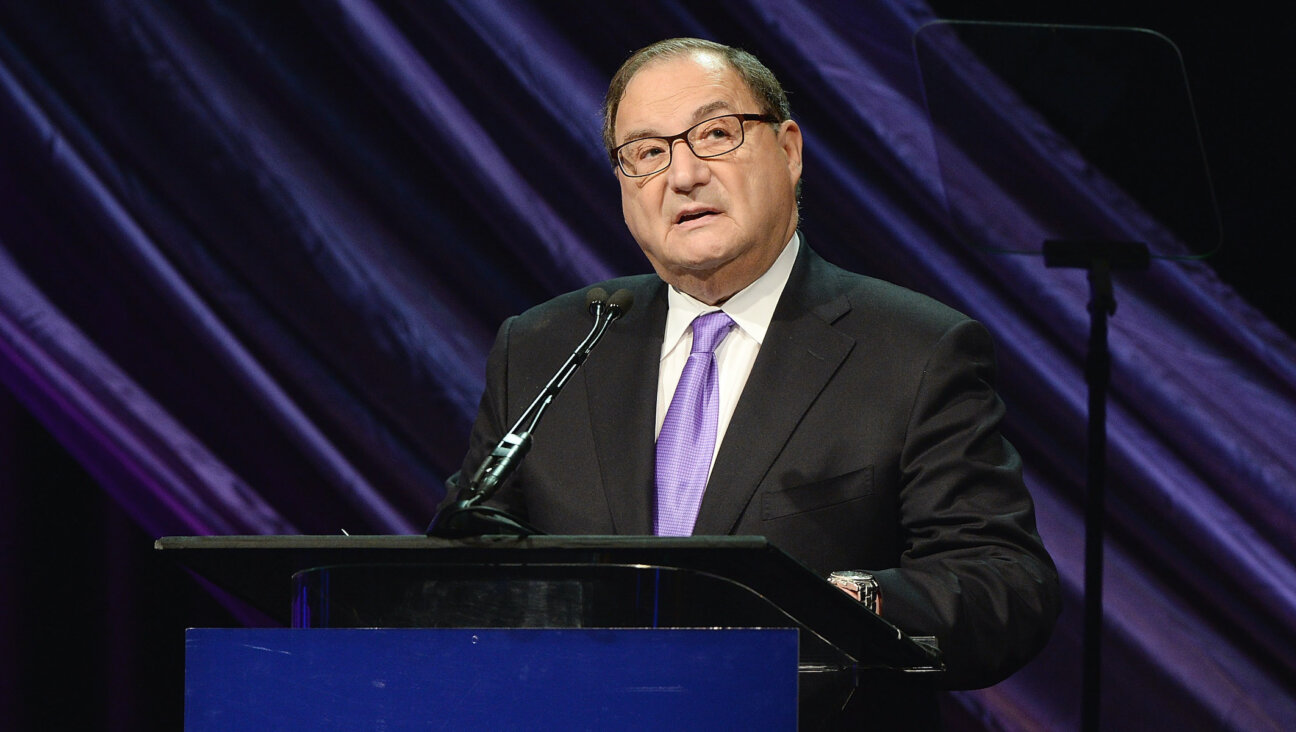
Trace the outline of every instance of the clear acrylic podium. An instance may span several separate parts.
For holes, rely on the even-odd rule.
[[[589,631],[643,631],[658,636],[646,646],[665,655],[640,654],[646,663],[665,667],[697,645],[698,632],[720,634],[738,629],[794,629],[796,650],[783,664],[795,665],[797,718],[804,729],[817,727],[870,680],[940,670],[940,656],[930,643],[911,639],[760,537],[692,537],[688,538],[567,536],[498,537],[448,540],[416,536],[234,536],[160,538],[155,546],[174,560],[291,628],[337,631],[359,629],[489,630],[515,634],[511,641],[533,643],[543,636],[533,631],[582,631],[574,634],[549,634],[546,643],[569,644],[589,643]],[[609,650],[609,658],[581,661],[582,667],[597,675],[600,663],[625,666],[624,647]],[[732,663],[757,636],[732,635],[727,657]],[[499,663],[489,669],[507,686],[518,670]],[[688,683],[711,685],[726,674],[717,668]],[[356,643],[382,645],[381,634],[353,635]],[[432,677],[452,686],[463,681],[431,669]],[[767,663],[747,660],[740,663],[777,664],[778,652],[770,650]],[[231,649],[250,644],[230,636]],[[779,686],[774,668],[769,699]],[[272,637],[315,637],[328,633]],[[594,649],[614,644],[592,641]],[[759,641],[775,643],[778,633]],[[218,636],[203,641],[220,644]]]

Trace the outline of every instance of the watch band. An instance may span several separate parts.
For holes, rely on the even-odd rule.
[[[881,607],[881,598],[877,581],[871,573],[857,570],[833,571],[829,576],[828,581],[835,586],[843,590],[874,612],[880,615]]]

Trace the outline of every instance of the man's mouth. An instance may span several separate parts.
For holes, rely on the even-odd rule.
[[[717,214],[717,211],[708,209],[699,210],[684,212],[677,216],[675,224],[682,224]]]

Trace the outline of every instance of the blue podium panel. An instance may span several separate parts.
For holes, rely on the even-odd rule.
[[[797,631],[792,629],[189,629],[186,634],[186,728],[189,732],[255,730],[578,730],[795,729],[797,720]]]

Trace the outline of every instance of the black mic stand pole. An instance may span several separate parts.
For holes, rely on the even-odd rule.
[[[1085,373],[1088,386],[1087,469],[1085,505],[1084,603],[1081,728],[1086,732],[1099,731],[1101,691],[1101,647],[1103,616],[1102,594],[1106,459],[1106,398],[1110,382],[1111,365],[1108,332],[1108,317],[1117,310],[1111,275],[1113,270],[1146,270],[1149,264],[1149,253],[1145,244],[1134,242],[1070,241],[1051,240],[1044,243],[1045,265],[1051,268],[1081,268],[1087,270],[1090,289],[1090,331]]]

